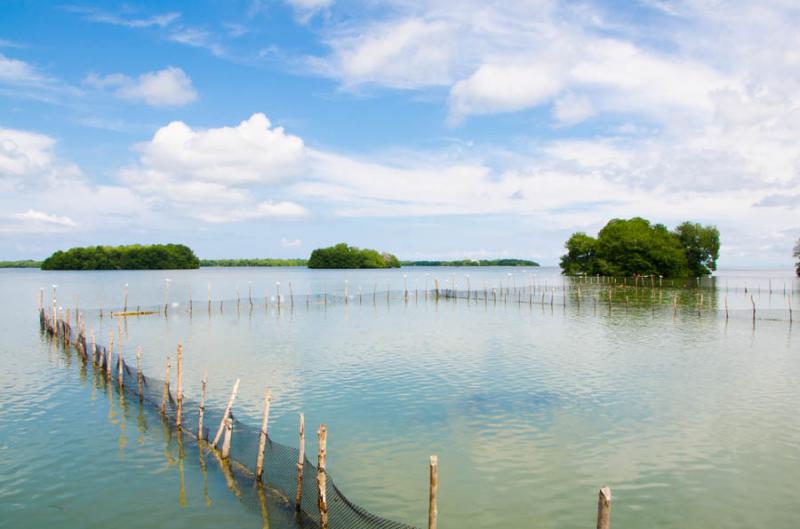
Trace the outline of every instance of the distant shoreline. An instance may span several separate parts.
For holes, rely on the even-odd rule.
[[[247,268],[296,267],[307,267],[307,259],[278,259],[266,258],[264,259],[200,259],[200,268],[231,268],[236,267]],[[427,260],[421,261],[401,261],[401,267],[539,267],[540,265],[533,261],[518,259],[500,259],[498,260],[480,260],[474,261],[470,260],[448,261]],[[18,260],[14,261],[0,261],[0,269],[40,269],[43,261],[33,260]],[[73,271],[97,271],[95,270],[69,270]]]

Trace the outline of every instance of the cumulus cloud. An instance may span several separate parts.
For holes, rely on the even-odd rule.
[[[288,220],[295,220],[310,215],[304,207],[289,200],[259,199],[266,192],[277,190],[279,185],[297,175],[305,163],[306,150],[303,142],[299,137],[286,133],[282,127],[274,127],[264,114],[257,113],[237,126],[206,129],[195,129],[180,121],[172,122],[156,131],[152,139],[134,147],[140,158],[136,165],[123,168],[120,172],[120,178],[138,192],[173,205],[200,219],[212,222],[222,222],[262,218]]]
[[[100,89],[114,88],[116,96],[125,99],[137,101],[142,101],[151,106],[181,106],[195,101],[198,97],[191,80],[182,69],[174,67],[168,67],[158,71],[144,73],[135,79],[122,74],[113,74],[102,76],[91,74],[85,79],[84,83]]]

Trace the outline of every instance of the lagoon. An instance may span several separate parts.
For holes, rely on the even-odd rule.
[[[184,343],[186,395],[197,397],[203,370],[208,368],[210,404],[222,407],[235,378],[242,378],[236,408],[238,419],[258,425],[264,388],[274,393],[269,432],[276,441],[296,445],[297,412],[304,411],[311,453],[317,424],[328,424],[328,469],[351,500],[382,516],[422,527],[427,523],[427,455],[439,455],[439,527],[444,528],[558,528],[594,526],[596,489],[605,484],[613,487],[613,527],[728,528],[795,528],[800,515],[794,483],[800,478],[800,398],[797,323],[788,321],[789,294],[796,319],[800,284],[791,271],[723,271],[700,287],[621,290],[610,309],[601,301],[607,285],[582,285],[583,303],[550,301],[549,289],[565,281],[554,268],[411,268],[396,270],[310,270],[302,268],[242,268],[175,271],[63,272],[0,269],[0,317],[4,323],[0,404],[0,526],[5,527],[176,527],[262,526],[260,511],[230,492],[223,476],[210,462],[204,470],[191,447],[181,447],[152,413],[122,407],[81,368],[78,360],[52,348],[39,334],[36,309],[38,290],[55,284],[60,306],[80,306],[100,337],[116,326],[107,315],[109,307],[121,307],[127,282],[130,307],[168,304],[169,316],[126,318],[126,349],[143,348],[143,371],[161,376],[165,356]],[[425,300],[421,293],[435,281],[465,289],[468,277],[472,289],[538,285],[537,296],[493,303]],[[278,283],[285,296],[290,282],[295,294],[322,293],[353,296],[349,301],[275,308]],[[209,282],[214,303],[211,315],[204,310]],[[195,302],[191,318],[186,310],[190,289]],[[680,293],[679,311],[672,310],[671,295]],[[390,302],[371,294],[394,291]],[[758,320],[751,322],[752,303],[758,307]],[[247,292],[257,300],[251,310]],[[408,302],[400,295],[407,284]]]

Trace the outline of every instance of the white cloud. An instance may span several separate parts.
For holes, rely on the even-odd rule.
[[[553,115],[557,122],[564,125],[572,125],[586,120],[594,115],[594,110],[589,100],[584,96],[578,96],[571,94],[566,94],[556,100],[553,107]]]
[[[316,14],[329,8],[334,4],[334,0],[285,0],[295,11],[299,19],[302,23],[306,23],[312,17]]]
[[[95,8],[79,6],[67,6],[62,9],[75,13],[82,14],[85,20],[97,23],[101,23],[132,28],[164,27],[168,26],[177,20],[182,15],[178,12],[170,12],[141,17],[133,16],[129,13],[116,14],[104,12]]]
[[[285,248],[296,248],[302,246],[302,242],[301,240],[296,238],[290,240],[286,238],[282,238],[281,241],[281,246]]]
[[[139,144],[134,149],[140,154],[137,165],[122,168],[120,178],[138,192],[170,204],[197,218],[211,222],[220,222],[264,218],[268,219],[295,220],[310,215],[304,207],[289,200],[259,199],[262,194],[279,190],[282,183],[298,174],[305,162],[305,148],[301,138],[286,133],[282,127],[273,127],[265,115],[258,113],[236,126],[205,129],[194,129],[180,121],[173,122],[159,129],[150,141]]]
[[[181,68],[168,67],[158,71],[148,72],[143,74],[134,79],[122,74],[113,74],[102,76],[91,74],[85,79],[84,83],[99,88],[115,88],[115,95],[123,99],[143,101],[152,106],[181,106],[197,100],[197,94],[192,85],[192,81]]]

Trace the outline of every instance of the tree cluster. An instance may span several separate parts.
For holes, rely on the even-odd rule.
[[[278,267],[301,266],[306,266],[308,260],[302,259],[287,259],[265,258],[252,258],[248,259],[200,259],[200,267]]]
[[[331,247],[314,249],[307,263],[308,268],[317,269],[351,269],[400,268],[400,262],[393,254],[383,253],[370,249],[362,249],[348,245],[344,242]]]
[[[716,227],[684,222],[671,231],[661,224],[652,224],[646,219],[637,217],[630,219],[612,219],[598,234],[597,239],[580,232],[574,233],[565,244],[567,252],[561,259],[562,273],[566,275],[641,276],[656,275],[666,277],[696,277],[709,275],[715,270],[720,248],[719,233]]]
[[[43,261],[41,270],[145,270],[168,269],[194,269],[199,268],[200,262],[191,249],[184,245],[178,244],[170,244],[162,245],[151,245],[101,246],[73,248],[66,251],[58,251]]]
[[[795,245],[793,254],[796,261],[795,265],[796,269],[796,274],[799,278],[800,276],[800,240],[799,238],[797,242]]]
[[[451,267],[474,266],[519,266],[536,267],[540,265],[537,262],[529,260],[506,258],[505,259],[483,260],[477,260],[469,259],[449,261],[424,260],[420,261],[405,261],[401,263],[404,266],[447,266]]]

